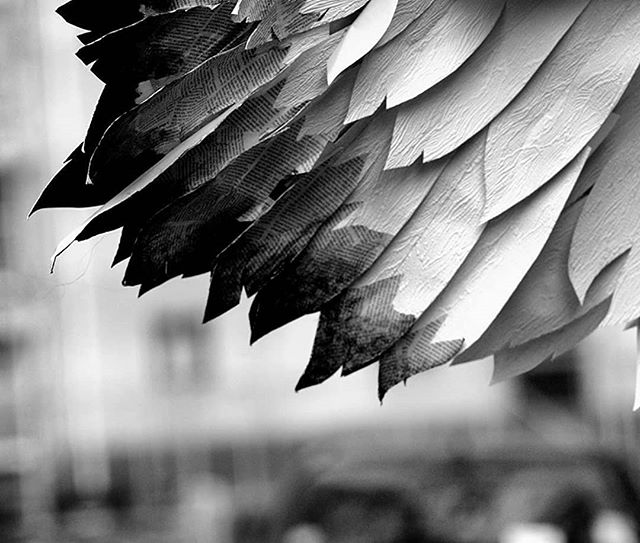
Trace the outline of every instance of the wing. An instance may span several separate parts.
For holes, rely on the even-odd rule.
[[[242,290],[255,297],[250,314],[253,340],[308,313],[321,312],[312,357],[297,387],[318,384],[340,370],[345,375],[379,362],[379,395],[418,372],[454,361],[460,363],[495,354],[495,380],[520,373],[570,348],[603,323],[634,324],[640,316],[640,267],[634,242],[640,238],[639,188],[640,74],[640,4],[635,0],[229,0],[118,1],[103,9],[88,0],[72,0],[58,10],[69,22],[85,29],[79,56],[106,85],[85,138],[44,191],[34,207],[101,206],[60,244],[56,256],[74,241],[123,228],[116,261],[129,259],[124,282],[145,292],[176,276],[211,273],[205,319],[212,319],[238,304]]]

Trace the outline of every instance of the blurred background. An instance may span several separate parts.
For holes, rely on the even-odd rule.
[[[76,32],[54,13],[59,0],[0,0],[0,542],[252,542],[321,543],[484,542],[519,543],[554,542],[637,543],[640,513],[636,475],[640,443],[639,418],[633,414],[635,332],[601,331],[573,351],[521,378],[490,387],[491,361],[433,370],[390,392],[382,407],[376,399],[376,367],[298,394],[292,391],[309,355],[316,317],[304,318],[250,347],[246,303],[212,324],[201,325],[208,278],[177,280],[137,300],[137,291],[120,286],[123,267],[109,268],[118,234],[72,246],[49,275],[49,257],[58,241],[88,214],[84,211],[40,212],[27,221],[29,209],[46,183],[82,138],[101,88],[99,83],[75,56]]]

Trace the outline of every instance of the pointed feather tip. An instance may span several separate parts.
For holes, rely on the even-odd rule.
[[[145,282],[141,284],[140,284],[137,295],[138,298],[142,298],[141,297],[149,292],[159,285],[159,282],[158,284],[154,284],[149,282]]]
[[[31,218],[36,212],[42,210],[45,206],[41,204],[41,198],[38,198],[38,199],[33,205],[29,211],[27,215],[27,220]]]
[[[251,330],[249,340],[249,346],[252,347],[261,339],[264,337],[264,333],[263,335],[256,335],[253,330]]]
[[[570,282],[577,297],[583,306],[591,296],[592,289],[597,290],[597,282],[598,278],[612,268],[618,265],[624,266],[632,249],[628,249],[612,259],[604,268],[585,273],[583,268],[576,263],[572,258],[573,252],[570,252],[570,257],[568,270]],[[635,326],[634,321],[619,323],[611,320],[606,316],[601,326],[609,326],[613,325],[624,324],[626,330]]]
[[[74,179],[76,175],[74,171],[82,171],[83,165],[80,161],[83,158],[82,143],[66,158],[62,167],[44,187],[32,207],[28,214],[29,219],[35,212],[45,208],[74,206],[73,199],[68,197],[61,199],[59,193],[56,197],[56,192],[61,192],[57,188],[59,185],[68,186]],[[83,207],[94,204],[93,202],[85,201]],[[85,173],[85,179],[87,178]]]
[[[259,340],[278,327],[273,320],[269,320],[262,309],[262,305],[254,299],[249,312],[249,318],[251,334],[250,335],[250,345],[254,345]]]
[[[399,383],[393,384],[389,386],[384,386],[379,383],[378,388],[378,395],[377,393],[379,404],[380,402],[380,406],[382,406],[385,398],[390,390]]]
[[[223,297],[219,296],[214,296],[210,293],[206,303],[203,318],[203,323],[206,323],[219,317],[239,305],[240,301],[240,294],[237,296],[232,295]],[[250,342],[251,345],[260,338],[253,339],[253,330]]]
[[[88,3],[81,0],[69,0],[57,8],[55,11],[64,21],[74,26],[81,28],[85,28],[87,13],[87,9]]]
[[[334,65],[329,64],[327,67],[327,84],[330,86],[344,70],[341,70]]]
[[[56,207],[49,202],[50,187],[55,177],[42,189],[40,194],[28,213],[27,218],[31,218],[36,212],[46,208]]]
[[[161,285],[167,279],[161,280],[156,279],[158,278],[139,278],[133,277],[127,274],[125,270],[125,274],[121,282],[122,285],[126,287],[139,287],[137,295],[138,299],[151,290]]]
[[[69,1],[64,3],[56,8],[55,11],[57,14],[67,21],[67,16],[73,15],[74,3],[78,3],[73,0],[69,0]]]
[[[130,257],[130,254],[127,254],[124,252],[117,251],[111,263],[111,268],[115,267],[119,264],[123,262],[128,258]]]
[[[581,305],[584,305],[588,291],[590,287],[596,278],[597,274],[591,275],[583,272],[572,264],[571,253],[574,251],[571,251],[570,256],[568,269],[570,282],[577,297]]]
[[[305,372],[299,379],[295,387],[295,392],[299,392],[303,390],[311,387],[321,383],[322,381]]]
[[[130,259],[126,268],[124,274],[122,281],[122,285],[126,287],[136,286],[141,284],[143,280],[142,275],[137,272],[136,265],[135,254]]]
[[[384,400],[388,391],[389,390],[383,390],[379,389],[378,392],[378,400],[381,407],[383,406],[384,402]]]
[[[510,210],[518,204],[513,204],[504,198],[492,198],[494,199],[485,198],[485,206],[482,212],[481,218],[480,219],[482,225],[495,219]],[[523,201],[532,196],[530,194],[521,200]]]
[[[373,49],[383,36],[391,23],[399,0],[370,0],[351,24],[340,42],[328,60],[327,69],[327,79],[329,86],[338,75],[357,62]]]
[[[335,374],[337,370],[327,372],[322,374],[312,371],[305,371],[302,375],[298,381],[295,388],[295,392],[299,392],[302,390],[321,384],[327,380]]]
[[[492,387],[500,384],[516,376],[517,374],[509,375],[505,372],[501,372],[496,369],[495,359],[493,361],[493,368],[491,377],[489,382],[489,386]]]
[[[303,316],[302,314],[292,314],[277,306],[277,299],[264,294],[264,290],[257,293],[256,298],[254,299],[249,312],[249,319],[251,331],[251,345],[270,333]],[[252,296],[247,289],[247,296]]]
[[[55,255],[53,255],[50,260],[50,269],[49,273],[52,274],[54,273],[55,269],[55,265],[57,260],[57,256]]]

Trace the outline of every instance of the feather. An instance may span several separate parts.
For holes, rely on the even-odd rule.
[[[305,121],[300,135],[326,135],[329,140],[334,141],[343,130],[348,109],[349,101],[357,72],[354,68],[344,71],[337,79],[321,96],[316,99],[305,109],[304,116]]]
[[[456,363],[475,360],[489,356],[494,353],[510,349],[561,329],[613,296],[616,281],[624,264],[624,258],[618,259],[600,275],[583,303],[578,300],[569,278],[568,267],[569,253],[574,230],[583,208],[584,200],[575,204],[563,212],[541,253],[498,316],[484,333],[481,338],[456,359]]]
[[[508,106],[492,124],[489,130],[486,155],[487,199],[485,219],[493,218],[518,202],[544,184],[573,159],[598,131],[614,108],[640,63],[640,40],[635,39],[640,21],[640,4],[636,0],[620,1],[612,5],[609,0],[592,0],[573,27],[522,93]]]
[[[228,6],[223,4],[214,10],[200,7],[167,14],[150,17],[138,23],[109,34],[79,50],[78,56],[86,64],[93,64],[91,69],[104,83],[115,83],[125,81],[139,83],[138,94],[145,97],[161,86],[160,82],[177,74],[182,74],[197,66],[220,51],[241,27],[231,21]],[[203,35],[199,41],[192,40],[194,35]]]
[[[411,23],[417,19],[427,10],[428,10],[435,0],[398,0],[397,6],[390,24],[385,33],[375,47],[380,47],[402,34]]]
[[[393,357],[395,365],[409,363],[402,360],[417,349],[424,356],[435,354],[436,360],[422,360],[426,367],[444,363],[440,357],[447,346],[456,346],[456,353],[465,345],[471,345],[480,338],[513,293],[543,248],[582,168],[588,153],[587,149],[549,183],[515,208],[488,223],[476,245],[455,275],[440,295],[413,324],[408,334],[394,344],[389,356]],[[426,337],[430,338],[428,342],[439,347],[432,350],[425,349]],[[437,331],[433,334],[434,323],[438,323]]]
[[[228,108],[233,107],[249,97],[251,93],[277,76],[284,68],[286,49],[271,47],[262,50],[246,51],[238,48],[213,58],[164,89],[136,108],[121,117],[111,125],[102,138],[91,159],[89,173],[92,182],[96,184],[105,183],[120,186],[133,180],[209,122]]]
[[[462,67],[441,83],[416,99],[400,107],[391,148],[388,167],[407,166],[422,154],[425,161],[437,159],[451,152],[484,128],[518,95],[571,26],[587,4],[589,0],[568,0],[559,3],[555,0],[508,0],[503,13],[489,37]]]
[[[423,14],[409,25],[404,32],[389,43],[368,55],[360,69],[351,101],[348,122],[373,114],[385,99],[387,107],[391,108],[414,98],[439,82],[458,69],[486,38],[494,26],[504,6],[504,0],[494,0],[479,2],[472,0],[435,0]]]
[[[200,141],[216,129],[233,110],[227,109],[186,140],[178,147],[173,149],[131,183],[125,187],[91,215],[80,225],[66,236],[57,246],[52,259],[52,269],[58,256],[68,248],[72,243],[77,240],[88,227],[102,215],[120,205],[152,182],[173,163],[177,160],[184,150],[194,147]]]
[[[92,36],[96,37],[133,24],[147,17],[160,14],[169,13],[193,7],[202,6],[213,9],[220,4],[222,0],[112,0],[108,2],[89,2],[85,0],[71,0],[58,8],[57,12],[68,22],[76,26],[92,31]]]
[[[387,31],[393,17],[398,0],[370,0],[364,9],[350,26],[348,30],[337,49],[332,55],[327,64],[327,78],[330,85],[339,74],[359,60],[375,46]]]
[[[491,355],[495,356],[495,381],[524,371],[569,349],[600,325],[640,322],[640,261],[634,244],[640,236],[637,182],[640,102],[640,4],[635,0],[289,0],[116,0],[108,4],[72,0],[58,10],[68,21],[85,29],[79,55],[106,84],[85,137],[33,206],[101,206],[57,246],[56,256],[71,243],[122,227],[115,262],[129,258],[123,282],[146,291],[177,275],[212,274],[204,320],[217,316],[238,304],[242,291],[255,298],[249,314],[253,340],[309,312],[321,312],[312,354],[297,389],[320,383],[340,370],[346,375],[378,361],[378,397],[417,373],[451,362],[456,364]]]
[[[305,314],[317,311],[369,269],[411,217],[429,192],[445,166],[446,160],[431,164],[416,164],[412,167],[385,172],[379,176],[372,176],[358,186],[317,233],[301,254],[272,281],[259,291],[253,303],[250,315],[253,340]],[[379,213],[386,208],[389,213]]]
[[[376,176],[381,171],[385,155],[384,150],[390,140],[393,116],[381,116],[360,132],[357,127],[353,128],[359,137],[332,157],[325,158],[324,165],[313,172],[304,176],[281,196],[269,211],[247,230],[218,260],[212,278],[206,319],[218,315],[216,297],[227,292],[238,292],[235,304],[239,301],[239,290],[229,288],[229,284],[245,286],[249,295],[254,294],[286,265],[298,255],[311,240],[320,226],[335,213],[352,191],[369,176]],[[223,304],[224,311],[230,308]]]
[[[586,149],[554,178],[552,183],[535,193],[521,208],[497,218],[495,222],[489,223],[473,253],[465,263],[465,267],[449,285],[436,311],[444,310],[446,319],[436,335],[435,340],[463,339],[469,345],[476,341],[501,310],[508,299],[520,283],[542,249],[552,230],[583,167],[590,150]]]
[[[146,99],[152,94],[167,84],[183,75],[222,50],[240,30],[229,18],[230,14],[227,4],[214,9],[202,7],[149,17],[136,24],[108,34],[103,38],[81,49],[78,54],[85,63],[94,62],[91,70],[107,84],[97,105],[84,142],[43,194],[34,209],[56,206],[82,206],[84,201],[89,200],[95,205],[105,203],[110,195],[104,190],[87,183],[89,160],[105,131],[114,120]],[[207,37],[194,43],[193,34]]]
[[[221,121],[214,131],[199,144],[183,154],[164,171],[144,187],[135,187],[138,191],[114,207],[99,214],[86,225],[79,237],[83,239],[129,224],[141,225],[150,219],[153,214],[215,178],[221,171],[240,155],[267,139],[293,119],[300,110],[299,106],[277,110],[274,104],[283,86],[282,82],[261,93],[251,97]]]
[[[592,308],[587,312],[562,328],[547,335],[531,340],[531,341],[497,353],[494,358],[494,371],[492,380],[494,384],[519,375],[533,369],[545,361],[551,361],[558,356],[569,350],[595,330],[601,323],[607,314],[610,302],[610,298]]]
[[[605,267],[625,253],[629,252],[622,274],[619,278],[607,323],[624,324],[638,317],[638,288],[640,281],[635,243],[640,233],[640,222],[637,211],[640,200],[640,192],[638,188],[638,169],[640,165],[637,149],[637,142],[640,135],[640,77],[636,76],[622,102],[617,109],[619,120],[592,161],[586,177],[593,187],[587,199],[584,210],[579,219],[573,239],[568,267],[572,283],[580,300],[584,299],[592,283]]]
[[[382,355],[379,361],[378,390],[378,396],[381,402],[390,389],[401,382],[405,382],[411,377],[423,372],[445,364],[451,360],[462,347],[463,341],[459,340],[434,343],[433,339],[443,321],[439,320],[431,323],[422,331],[410,331],[406,337],[406,341],[396,344]]]
[[[324,147],[324,141],[320,138],[308,137],[298,140],[297,135],[298,126],[290,129],[242,154],[212,181],[191,192],[155,214],[143,227],[138,235],[125,276],[126,284],[141,284],[143,292],[179,274],[192,275],[209,271],[217,253],[223,249],[251,223],[248,214],[256,215],[265,204],[271,192],[283,178],[311,156],[318,156]],[[207,251],[199,251],[204,244],[208,247]]]
[[[483,205],[482,152],[484,147],[482,138],[478,138],[451,161],[416,212],[371,268],[342,294],[323,308],[310,363],[314,365],[330,359],[347,374],[371,363],[404,334],[445,286],[476,242],[483,229],[480,220]]]
[[[276,0],[269,7],[261,18],[260,22],[247,40],[247,48],[252,48],[269,42],[273,40],[283,40],[292,35],[302,33],[324,23],[320,21],[320,14],[315,13],[307,14],[299,12],[304,0]]]
[[[337,20],[348,16],[358,11],[367,4],[370,0],[305,0],[300,12],[304,14],[313,13],[322,13],[324,21],[328,22]]]

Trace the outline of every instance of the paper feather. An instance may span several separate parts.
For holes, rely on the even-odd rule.
[[[292,0],[118,0],[109,4],[70,0],[58,12],[83,30],[79,55],[106,84],[86,135],[33,208],[102,206],[59,244],[56,255],[74,242],[122,227],[116,261],[128,260],[124,282],[146,292],[173,277],[208,273],[212,276],[204,319],[212,319],[238,304],[243,290],[255,297],[250,314],[253,341],[309,312],[321,312],[313,352],[297,388],[318,384],[339,371],[346,375],[378,361],[380,398],[395,385],[428,368],[495,355],[494,381],[518,374],[569,349],[599,326],[637,324],[640,313],[639,205],[640,77],[640,4],[635,0]]]

